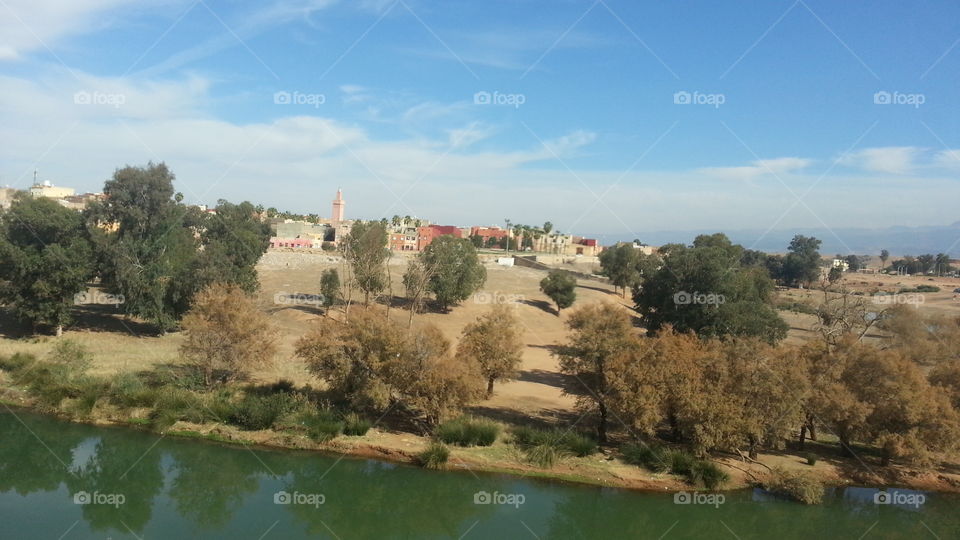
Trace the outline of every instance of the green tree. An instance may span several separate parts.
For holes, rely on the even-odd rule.
[[[796,235],[792,240],[788,248],[788,253],[784,260],[783,271],[785,282],[792,286],[808,286],[819,279],[821,258],[818,250],[821,244],[820,240],[813,237],[808,237],[801,235]]]
[[[87,207],[86,214],[99,254],[101,278],[108,291],[124,297],[123,309],[128,313],[153,323],[162,333],[176,326],[178,320],[189,308],[192,296],[202,285],[197,278],[198,231],[202,226],[202,216],[199,211],[189,209],[174,200],[173,173],[163,164],[150,163],[145,167],[127,167],[117,170],[104,186],[105,201]]]
[[[327,269],[321,273],[320,290],[323,297],[323,306],[328,309],[337,304],[340,296],[340,280],[339,275],[336,269]]]
[[[487,382],[486,397],[492,396],[495,382],[509,380],[515,377],[522,360],[523,345],[520,324],[510,307],[500,304],[494,304],[489,312],[464,328],[457,350],[457,357],[476,363]]]
[[[486,282],[486,271],[479,259],[476,249],[469,240],[457,238],[450,235],[443,235],[433,240],[418,257],[423,267],[433,269],[429,282],[429,290],[434,294],[437,304],[445,310],[470,296]]]
[[[742,267],[743,247],[732,244],[724,235],[699,236],[691,247],[675,244],[661,247],[662,265],[648,277],[634,294],[637,310],[643,315],[648,331],[653,333],[668,325],[680,332],[692,331],[703,337],[744,336],[759,337],[771,343],[786,337],[787,326],[773,308],[773,284],[766,270],[758,266]]]
[[[61,335],[63,326],[71,322],[71,310],[77,294],[83,292],[94,271],[92,245],[80,215],[49,199],[21,196],[16,199],[8,211],[0,214],[0,302],[10,306],[18,317],[34,325],[41,324],[53,325],[57,336]]]
[[[193,281],[197,284],[197,291],[214,282],[236,284],[246,292],[253,293],[259,288],[259,284],[255,267],[260,258],[267,250],[271,233],[269,225],[260,221],[253,205],[245,201],[239,204],[234,204],[220,199],[214,213],[204,214],[200,226],[200,241],[202,246],[195,263],[197,270]]]
[[[885,269],[886,267],[887,260],[889,259],[890,255],[889,251],[886,249],[882,249],[879,257],[881,261],[881,269]]]
[[[576,298],[576,280],[574,276],[567,272],[562,270],[552,270],[548,274],[540,283],[540,290],[550,298],[557,305],[557,316],[560,316],[560,311],[573,305]]]
[[[621,294],[625,295],[626,290],[639,284],[640,276],[638,265],[639,261],[639,251],[630,244],[622,243],[606,249],[599,256],[602,274],[608,277],[615,288],[621,289]]]
[[[388,237],[385,226],[378,222],[358,222],[353,225],[350,233],[344,240],[342,247],[345,258],[351,266],[355,283],[364,293],[364,303],[368,306],[371,295],[376,296],[386,288],[388,280],[386,264],[390,254],[387,244]]]

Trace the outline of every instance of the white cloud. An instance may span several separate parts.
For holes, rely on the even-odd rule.
[[[779,158],[755,160],[746,166],[701,168],[699,172],[716,178],[736,180],[752,180],[766,175],[777,176],[796,173],[812,165],[812,160],[798,157],[781,157]]]
[[[868,148],[847,154],[841,157],[840,162],[841,164],[869,171],[890,174],[907,174],[913,172],[918,158],[922,155],[925,149],[909,146],[901,146],[899,147],[884,147]]]

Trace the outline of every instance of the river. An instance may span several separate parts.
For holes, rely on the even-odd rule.
[[[719,496],[636,492],[465,471],[438,472],[373,460],[342,458],[329,455],[228,446],[125,429],[78,425],[21,411],[0,411],[0,539],[157,539],[222,538],[226,539],[355,538],[741,538],[807,539],[848,538],[960,538],[960,497],[954,495],[887,490],[887,504],[875,503],[877,490],[864,488],[831,489],[822,505],[806,506],[772,497],[760,490],[740,490]]]

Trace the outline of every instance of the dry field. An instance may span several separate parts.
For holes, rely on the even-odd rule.
[[[415,316],[414,325],[430,323],[437,325],[455,346],[462,329],[487,310],[494,299],[511,302],[525,331],[524,359],[518,380],[497,385],[494,397],[477,405],[478,411],[503,420],[528,416],[550,419],[561,417],[573,418],[573,398],[562,393],[565,377],[558,372],[557,360],[550,355],[550,347],[565,340],[566,311],[558,317],[548,299],[538,289],[545,272],[521,267],[504,268],[491,261],[486,263],[488,278],[483,289],[448,313],[427,312]],[[276,303],[277,295],[314,294],[318,293],[320,272],[328,268],[342,268],[340,260],[329,255],[270,251],[258,264],[261,286],[257,301],[277,326],[280,349],[275,366],[255,374],[254,379],[263,383],[286,377],[298,384],[320,384],[293,354],[296,339],[307,332],[322,314],[312,306]],[[176,333],[154,338],[141,324],[110,313],[111,307],[83,313],[76,326],[64,334],[86,345],[95,357],[95,373],[107,374],[178,362],[177,350],[182,338]],[[923,294],[924,303],[917,308],[932,314],[960,314],[960,302],[951,291],[960,286],[960,279],[855,274],[844,277],[844,284],[850,290],[863,292],[868,300],[878,290],[894,292],[901,288],[927,284],[939,286],[942,292]],[[631,301],[614,293],[611,286],[601,282],[580,279],[575,306],[597,302],[610,302],[628,307]],[[390,260],[394,301],[389,314],[398,324],[407,324],[408,312],[403,306],[402,275],[406,268],[407,256],[399,255]],[[17,338],[0,331],[0,355],[21,351],[43,355],[51,348],[54,338]],[[810,338],[814,317],[792,312],[781,312],[791,327],[787,342],[800,343]],[[820,302],[823,293],[812,290],[789,290],[780,293],[782,301]]]

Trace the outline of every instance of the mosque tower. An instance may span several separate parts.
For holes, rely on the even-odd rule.
[[[336,196],[332,203],[332,208],[331,221],[336,224],[341,223],[344,219],[344,212],[345,202],[342,196],[342,191],[339,187]]]

